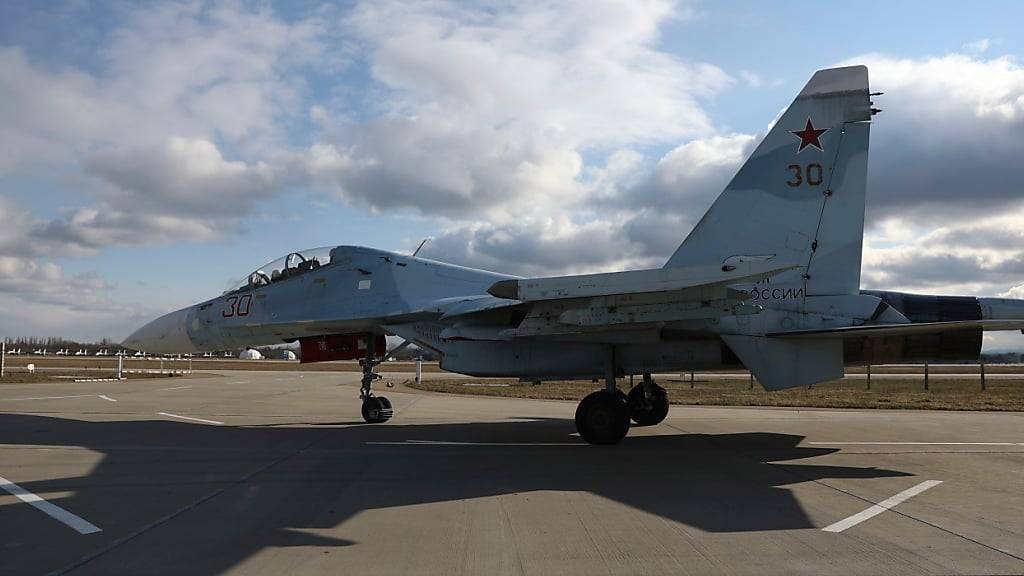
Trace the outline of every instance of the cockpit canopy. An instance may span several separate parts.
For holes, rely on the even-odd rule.
[[[279,258],[260,267],[251,273],[244,279],[234,284],[228,292],[256,288],[291,278],[333,263],[337,256],[337,247],[322,247],[297,252],[293,252],[284,257]]]

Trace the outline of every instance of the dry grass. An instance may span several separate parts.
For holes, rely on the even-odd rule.
[[[88,379],[97,379],[116,378],[116,372],[108,373],[94,370],[84,371],[62,370],[58,372],[38,372],[34,373],[22,372],[6,373],[0,380],[0,384],[17,384],[62,381],[72,381],[77,378]],[[130,373],[123,375],[128,379],[161,378],[180,376],[180,374],[138,373]]]
[[[658,383],[667,389],[671,403],[690,405],[810,407],[833,408],[871,408],[1024,411],[1024,373],[1020,379],[988,379],[986,391],[981,392],[979,379],[931,379],[929,391],[924,390],[922,378],[873,380],[871,390],[866,390],[865,380],[839,380],[802,388],[767,393],[757,383],[751,391],[748,378],[703,380],[698,376],[692,389],[688,379],[661,379]],[[541,399],[578,400],[601,386],[590,381],[551,382],[537,385],[506,379],[434,379],[406,385],[419,389],[436,392]],[[629,380],[620,380],[620,388],[628,390]]]

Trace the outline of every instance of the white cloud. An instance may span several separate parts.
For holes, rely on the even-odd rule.
[[[769,80],[764,78],[755,72],[747,70],[741,70],[739,73],[739,77],[749,86],[753,88],[761,88],[771,86],[779,86],[783,82],[779,79]]]
[[[556,7],[542,3],[521,3],[498,9],[452,3],[415,4],[392,2],[363,3],[346,19],[349,27],[360,39],[371,71],[381,90],[374,94],[379,116],[371,121],[340,126],[330,138],[346,162],[334,175],[341,196],[374,207],[411,207],[457,217],[481,213],[494,220],[514,220],[524,211],[538,214],[577,202],[584,193],[585,155],[621,147],[670,142],[711,132],[711,123],[698,101],[725,89],[732,80],[715,66],[686,62],[655,49],[659,27],[671,17],[682,17],[668,1],[633,2],[602,2]]]
[[[44,336],[57,335],[85,340],[95,340],[108,336],[120,337],[156,313],[156,309],[138,304],[118,302],[110,294],[112,286],[95,273],[83,273],[69,275],[57,264],[32,258],[0,255],[0,324],[3,335],[31,335]]]
[[[716,66],[664,53],[658,36],[667,21],[692,17],[689,6],[654,0],[644,2],[593,2],[559,6],[541,2],[476,6],[453,2],[375,2],[358,4],[343,16],[326,7],[307,18],[282,19],[265,5],[172,3],[135,10],[104,42],[94,71],[35,62],[17,47],[0,48],[0,98],[8,115],[0,126],[0,176],[74,165],[84,201],[52,221],[41,221],[0,197],[0,254],[44,275],[42,254],[91,255],[109,245],[212,240],[243,225],[257,203],[306,186],[371,210],[412,209],[444,229],[426,253],[482,267],[526,274],[657,266],[671,253],[756,144],[758,135],[720,132],[704,105],[736,82]],[[865,283],[880,288],[998,293],[1020,284],[1018,238],[1005,232],[1020,229],[1024,110],[1024,69],[1013,58],[984,58],[989,41],[965,45],[964,53],[917,60],[872,54],[853,60],[869,64],[877,105],[885,110],[873,126],[868,207],[871,230],[865,261]],[[370,83],[356,86],[329,75],[350,62],[366,68]],[[753,69],[737,74],[750,87],[774,84]],[[330,95],[314,103],[309,86],[315,71]],[[320,130],[297,140],[290,132],[297,122]],[[658,159],[648,151],[675,147]]]
[[[866,235],[863,265],[863,283],[866,287],[951,295],[964,294],[991,296],[1010,293],[1008,288],[1024,280],[1024,209],[995,216],[965,221],[952,221],[943,226],[930,228],[917,226],[905,221],[891,219]]]
[[[981,54],[988,51],[991,46],[992,42],[989,38],[981,38],[964,44],[962,48],[966,52],[970,54]]]
[[[116,242],[125,237],[116,230],[132,220],[139,238],[154,242],[187,236],[199,228],[209,231],[231,230],[240,218],[252,213],[251,203],[282,191],[292,181],[274,172],[268,163],[287,154],[288,124],[304,118],[306,75],[315,67],[318,72],[335,70],[342,64],[327,35],[332,10],[326,8],[313,17],[287,22],[265,7],[251,9],[240,3],[169,2],[129,11],[124,22],[102,43],[96,72],[47,66],[33,61],[18,47],[0,47],[0,100],[4,101],[5,120],[0,127],[0,176],[22,173],[40,173],[77,164],[89,178],[78,178],[79,191],[97,203],[43,229],[65,232],[88,220],[94,242]],[[115,227],[108,234],[98,228],[106,223]],[[231,149],[233,159],[224,158],[224,149]]]

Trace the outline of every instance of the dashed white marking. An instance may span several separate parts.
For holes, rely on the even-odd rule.
[[[942,483],[942,481],[936,480],[927,480],[895,495],[863,511],[823,528],[822,531],[838,533],[867,520],[885,511],[890,509],[914,496],[919,494],[937,485]]]
[[[159,412],[156,414],[168,417],[191,421],[216,425],[223,425],[224,422],[217,421],[200,418],[186,416],[170,413],[163,412]]]
[[[1024,446],[1024,442],[851,442],[840,441],[836,442],[809,442],[809,444],[818,445],[866,445],[897,446],[903,445],[910,446],[1009,446]]]
[[[106,395],[102,395],[102,394],[98,396],[100,398],[107,401],[112,402],[117,402],[117,400],[110,397]]]
[[[0,487],[24,502],[29,504],[53,518],[61,522],[82,534],[88,534],[102,531],[101,529],[78,516],[56,505],[49,502],[0,476]]]
[[[367,441],[363,444],[370,445],[446,445],[469,446],[586,446],[587,444],[580,442],[566,442],[562,443],[554,442],[538,442],[534,443],[528,442],[470,442],[448,441],[418,440],[406,440],[402,441]]]
[[[158,391],[166,391],[184,389],[192,388],[191,384],[185,386],[179,386],[166,388],[162,388],[155,390]]]

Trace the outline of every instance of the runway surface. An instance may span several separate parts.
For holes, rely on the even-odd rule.
[[[572,402],[433,395],[400,388],[380,390],[393,401],[397,416],[388,424],[365,425],[360,418],[355,373],[226,372],[218,377],[0,386],[0,573],[7,574],[560,574],[1024,574],[1024,414],[699,407],[673,406],[665,424],[633,430],[619,447],[587,447],[574,434]]]

